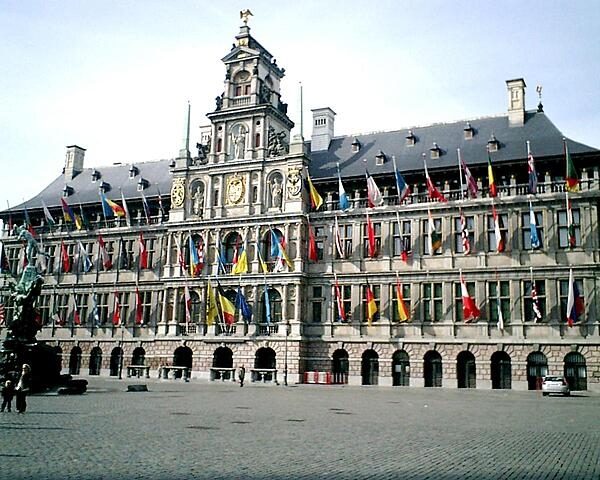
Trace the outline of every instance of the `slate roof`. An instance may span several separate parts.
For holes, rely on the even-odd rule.
[[[490,154],[494,165],[523,159],[527,157],[526,143],[529,139],[532,153],[536,159],[563,155],[563,135],[543,112],[531,111],[526,113],[526,120],[523,126],[509,127],[508,115],[470,119],[449,123],[442,123],[393,131],[353,135],[333,138],[327,151],[311,152],[310,174],[315,181],[337,177],[336,162],[340,163],[340,173],[343,178],[364,176],[366,167],[371,175],[393,174],[392,156],[395,156],[398,169],[404,173],[423,172],[423,151],[427,156],[427,166],[429,171],[458,167],[457,148],[461,148],[461,156],[468,165],[487,164],[487,144],[493,134],[500,144],[499,150]],[[567,139],[570,154],[578,154],[598,152],[595,148]],[[430,159],[429,150],[435,142],[443,152],[439,159]],[[465,140],[464,131],[468,121],[475,132],[474,138]],[[388,157],[383,165],[376,165],[374,157],[381,151]],[[414,146],[406,146],[406,139],[410,129],[417,140]],[[351,145],[355,138],[362,144],[359,153],[352,153]],[[307,142],[308,150],[311,142]]]

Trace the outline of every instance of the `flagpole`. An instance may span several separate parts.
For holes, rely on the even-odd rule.
[[[460,200],[464,200],[465,196],[463,180],[462,164],[461,159],[460,148],[457,148],[457,154],[459,170],[460,190]]]

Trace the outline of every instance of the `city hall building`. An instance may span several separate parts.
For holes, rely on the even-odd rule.
[[[535,389],[539,377],[549,374],[566,376],[573,390],[600,390],[599,249],[600,151],[564,136],[539,106],[526,109],[526,83],[520,78],[507,81],[508,107],[505,114],[366,134],[338,135],[333,108],[314,108],[311,138],[290,134],[294,126],[280,92],[284,71],[243,23],[231,50],[223,58],[225,84],[205,127],[190,129],[184,146],[174,145],[175,159],[87,168],[84,147],[68,146],[63,173],[36,196],[3,212],[1,299],[6,314],[0,332],[3,339],[14,315],[9,283],[19,278],[26,256],[16,226],[25,224],[36,233],[41,252],[35,262],[45,281],[38,303],[40,330],[36,337],[60,353],[62,371],[77,375],[186,377],[194,381],[232,381],[234,370],[244,364],[252,382],[281,383],[313,382],[394,386],[499,389]],[[491,93],[504,103],[504,89]]]

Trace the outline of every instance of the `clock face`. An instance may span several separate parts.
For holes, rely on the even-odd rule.
[[[183,206],[185,195],[185,190],[183,184],[179,183],[174,183],[171,190],[171,201],[173,206],[177,208]]]
[[[235,174],[228,182],[227,187],[227,195],[229,200],[232,204],[236,204],[240,202],[244,196],[245,190],[243,179]]]

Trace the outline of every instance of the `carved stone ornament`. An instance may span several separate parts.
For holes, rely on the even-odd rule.
[[[180,208],[183,206],[185,198],[185,178],[177,178],[173,179],[173,183],[171,189],[171,202],[172,206],[176,208]]]
[[[243,200],[245,193],[246,188],[245,185],[245,178],[236,173],[231,175],[227,180],[226,192],[228,203],[234,205],[239,204]]]
[[[294,167],[288,168],[287,181],[287,186],[288,198],[296,198],[300,196],[302,189],[302,179],[301,172],[300,168]]]

